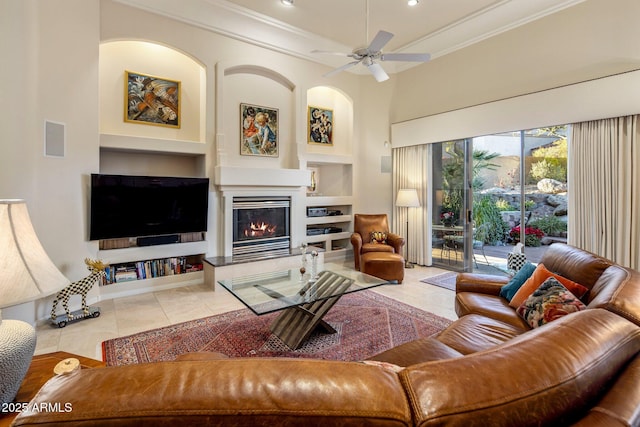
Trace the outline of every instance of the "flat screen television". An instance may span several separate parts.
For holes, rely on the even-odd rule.
[[[90,240],[96,240],[116,238],[167,235],[192,232],[207,231],[209,182],[208,178],[197,178],[92,174],[91,179],[90,220]]]

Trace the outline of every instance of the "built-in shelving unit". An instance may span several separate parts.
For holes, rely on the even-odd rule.
[[[200,142],[153,138],[110,134],[100,134],[100,148],[104,151],[114,151],[158,153],[167,154],[172,153],[185,156],[200,156],[206,154],[206,144]]]
[[[124,285],[145,285],[152,284],[155,290],[157,289],[158,279],[165,280],[168,285],[175,286],[177,282],[182,285],[186,282],[202,281],[202,275],[204,254],[199,255],[179,256],[133,261],[109,265],[106,270],[106,276],[103,281],[102,286],[109,290],[114,290],[119,293],[125,292],[130,289],[124,289]],[[152,281],[145,284],[144,281]]]
[[[132,269],[137,270],[145,264],[156,271],[151,274],[135,274],[135,279],[130,273],[127,281],[126,274],[122,273],[119,282],[101,285],[100,291],[102,298],[115,298],[200,283],[205,279],[202,269],[203,260],[208,250],[207,240],[183,242],[181,243],[162,244],[153,246],[139,246],[123,247],[116,249],[98,249],[97,257],[109,263],[111,269]],[[205,169],[206,144],[197,142],[107,134],[100,134],[100,173],[113,174],[180,176],[202,177],[206,176]],[[167,268],[173,263],[181,263],[180,267],[171,271]],[[186,264],[191,266],[187,271]]]
[[[347,257],[351,250],[350,238],[353,230],[353,196],[352,191],[353,185],[352,158],[348,156],[314,155],[307,163],[307,168],[315,172],[315,178],[316,190],[307,194],[306,201],[307,214],[306,221],[307,231],[306,242],[310,245],[320,247],[325,250],[325,258],[332,258],[340,256]],[[320,208],[320,216],[309,215],[309,208]],[[326,232],[314,234],[323,230]],[[323,215],[322,210],[327,210]]]

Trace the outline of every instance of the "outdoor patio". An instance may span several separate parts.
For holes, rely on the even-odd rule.
[[[515,246],[511,245],[492,246],[486,245],[484,247],[484,252],[487,257],[495,258],[503,260],[502,262],[506,263],[508,253],[514,250]],[[533,263],[538,263],[549,246],[544,245],[537,247],[525,247],[525,253],[527,257],[527,260]],[[479,248],[474,251],[479,262],[482,257],[482,252]]]
[[[508,274],[507,261],[508,254],[514,250],[515,246],[511,245],[506,245],[494,246],[484,245],[484,256],[481,248],[474,249],[474,255],[475,261],[473,265],[474,272],[494,274]],[[447,251],[443,251],[439,249],[434,249],[433,254],[434,261],[438,267],[458,271],[462,268],[462,257],[461,253],[457,253],[453,250]],[[525,253],[528,261],[534,263],[539,263],[543,255],[549,246],[544,245],[537,247],[525,247]]]

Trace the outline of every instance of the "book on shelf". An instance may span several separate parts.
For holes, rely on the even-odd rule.
[[[204,268],[202,263],[190,263],[189,258],[193,259],[193,257],[183,256],[132,262],[117,264],[108,266],[105,270],[105,277],[101,285],[107,285],[136,280],[148,279],[200,271]]]

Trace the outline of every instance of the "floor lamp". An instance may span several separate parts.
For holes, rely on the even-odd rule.
[[[397,196],[396,203],[395,203],[397,207],[407,207],[407,230],[406,249],[405,268],[413,268],[414,266],[408,260],[408,243],[409,227],[408,208],[416,207],[420,206],[417,190],[415,189],[399,189]]]
[[[69,280],[62,274],[46,254],[37,237],[31,223],[25,202],[21,200],[0,200],[0,309],[32,301],[53,294],[69,284]],[[36,336],[35,329],[28,323],[18,320],[3,320],[0,313],[0,394],[0,403],[5,404],[13,401],[31,362],[35,350]]]

